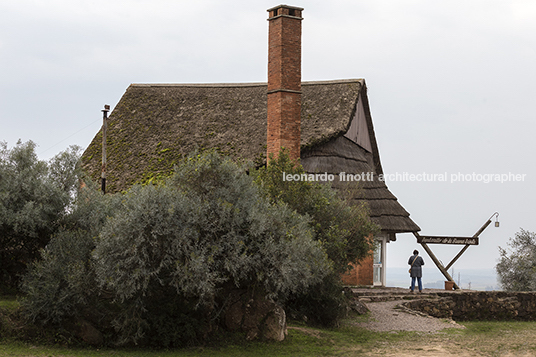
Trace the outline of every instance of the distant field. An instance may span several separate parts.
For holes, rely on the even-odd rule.
[[[481,290],[499,290],[499,285],[497,279],[496,274],[494,269],[455,269],[453,275],[451,269],[449,272],[457,283],[460,279],[460,286],[462,289]],[[409,287],[410,280],[409,275],[405,267],[396,268],[392,267],[388,267],[386,272],[387,278],[387,286],[394,287]],[[423,269],[423,282],[424,288],[444,288],[444,284],[445,278],[433,263]]]

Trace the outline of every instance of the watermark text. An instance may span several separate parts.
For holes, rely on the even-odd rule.
[[[441,173],[428,173],[424,172],[420,173],[399,172],[388,174],[380,174],[378,175],[373,172],[350,173],[342,172],[336,174],[324,172],[325,173],[311,173],[293,174],[283,172],[283,181],[307,181],[330,182],[337,180],[341,182],[377,181],[386,182],[445,182],[456,183],[463,182],[494,183],[521,182],[525,181],[527,174],[507,173],[449,173],[445,172]]]

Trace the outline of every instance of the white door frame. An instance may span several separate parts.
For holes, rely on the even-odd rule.
[[[379,235],[374,238],[375,248],[373,259],[373,282],[374,286],[386,286],[386,252],[388,236],[384,235]]]

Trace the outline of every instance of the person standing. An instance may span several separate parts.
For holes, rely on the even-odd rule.
[[[422,265],[424,265],[424,261],[422,257],[419,256],[419,252],[417,250],[413,250],[413,255],[409,258],[408,263],[411,267],[409,271],[411,279],[412,279],[410,288],[412,293],[414,292],[415,286],[415,281],[417,278],[419,292],[422,292]]]

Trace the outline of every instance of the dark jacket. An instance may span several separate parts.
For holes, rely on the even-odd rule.
[[[411,269],[410,277],[422,277],[422,270],[421,266],[424,265],[424,261],[422,257],[418,255],[416,259],[415,260],[416,255],[412,255],[408,260],[408,264],[411,265],[414,260],[413,266],[412,264]]]

